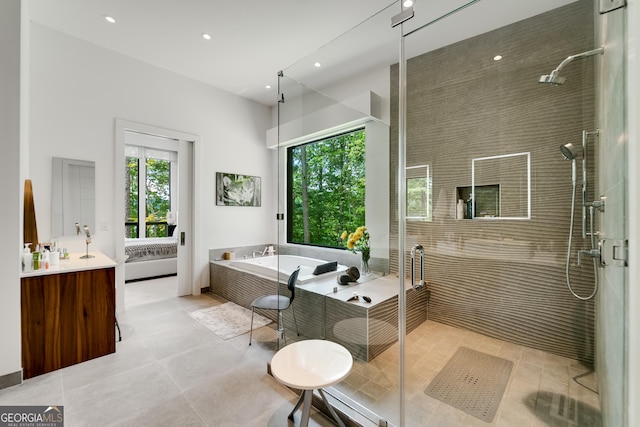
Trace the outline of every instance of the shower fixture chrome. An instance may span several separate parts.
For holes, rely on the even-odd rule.
[[[585,240],[588,234],[590,237],[590,249],[577,251],[578,265],[581,265],[583,255],[593,257],[594,281],[594,288],[591,294],[585,297],[579,295],[573,290],[569,271],[570,265],[573,234],[577,182],[576,175],[576,159],[579,154],[579,148],[570,143],[565,144],[560,147],[561,152],[564,158],[572,161],[572,193],[570,219],[570,224],[565,269],[565,275],[567,287],[573,296],[581,300],[590,300],[596,295],[598,288],[598,280],[597,269],[598,265],[602,266],[600,244],[596,244],[595,238],[599,233],[595,231],[594,220],[594,212],[596,208],[602,212],[604,209],[604,197],[601,197],[599,201],[591,202],[586,202],[587,184],[587,146],[589,135],[599,135],[599,130],[597,129],[591,133],[583,129],[582,136],[582,142],[581,146],[582,150],[582,201],[581,205],[582,209],[582,236]],[[589,207],[590,221],[590,233],[586,232],[586,208]]]
[[[579,149],[571,143],[567,143],[561,146],[560,145],[560,149],[562,154],[566,160],[575,160],[579,153]]]
[[[539,79],[539,83],[545,83],[555,85],[562,85],[566,81],[566,77],[561,77],[557,75],[559,73],[555,70],[549,75],[541,75]]]
[[[560,71],[568,64],[576,59],[580,59],[591,56],[604,53],[604,49],[605,48],[601,47],[596,49],[569,56],[564,60],[548,75],[542,75],[539,79],[538,83],[545,83],[555,85],[560,85],[564,83],[566,79],[563,77],[559,76]]]
[[[586,225],[586,208],[592,206],[598,208],[602,213],[604,210],[604,198],[597,202],[587,202],[587,147],[589,136],[593,135],[598,137],[599,133],[599,129],[591,132],[583,130],[582,135],[582,150],[583,154],[582,161],[582,237],[584,240],[587,236]],[[594,211],[590,211],[592,217]],[[593,226],[591,232],[593,234]]]
[[[560,150],[565,160],[570,160],[572,163],[572,183],[575,187],[577,180],[577,172],[576,159],[579,153],[578,148],[571,143],[567,143],[560,146]]]

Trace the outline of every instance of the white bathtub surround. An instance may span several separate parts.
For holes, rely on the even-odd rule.
[[[278,256],[267,256],[233,261],[229,263],[229,266],[245,271],[255,273],[263,277],[268,278],[275,279],[277,270],[279,273],[279,280],[286,281],[293,271],[300,265],[300,271],[297,282],[302,285],[311,282],[329,277],[333,277],[345,271],[348,267],[338,263],[337,270],[318,275],[313,274],[316,267],[331,261],[327,261],[292,255],[282,255]]]
[[[209,261],[223,260],[225,252],[234,251],[236,260],[238,260],[254,258],[254,252],[256,258],[260,258],[263,250],[267,249],[266,256],[268,253],[268,247],[273,246],[275,252],[275,256],[284,255],[292,255],[323,260],[337,261],[340,264],[347,266],[354,266],[360,269],[361,260],[359,254],[355,254],[345,249],[331,248],[290,244],[282,244],[266,243],[257,245],[217,248],[209,250]],[[389,259],[376,257],[375,247],[371,249],[373,255],[369,262],[370,267],[373,272],[389,273]],[[260,255],[256,254],[260,251]]]
[[[346,285],[337,285],[335,275],[319,277],[309,282],[296,284],[296,297],[294,303],[299,334],[306,339],[327,339],[344,345],[356,359],[370,361],[396,342],[397,336],[398,279],[394,276],[372,273]],[[237,304],[248,308],[253,298],[276,291],[282,295],[288,295],[285,276],[276,282],[277,272],[273,269],[270,276],[259,274],[246,268],[246,266],[263,268],[265,263],[277,261],[277,257],[266,257],[243,261],[210,261],[211,292]],[[416,291],[407,283],[407,332],[412,331],[426,320],[427,290]],[[284,311],[283,316],[285,328],[291,330],[296,326],[291,313]],[[297,266],[303,257],[289,256],[279,256]],[[262,312],[264,316],[276,320],[272,313]],[[359,296],[358,300],[349,300],[355,291]],[[370,297],[370,302],[366,301],[365,296]],[[245,268],[239,269],[238,264]]]

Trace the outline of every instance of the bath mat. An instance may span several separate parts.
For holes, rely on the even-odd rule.
[[[251,321],[251,310],[245,308],[231,302],[227,302],[217,306],[199,310],[189,313],[189,315],[225,340],[241,335],[250,331]],[[253,330],[271,323],[271,320],[256,313],[254,315]]]
[[[513,362],[464,347],[460,347],[443,368],[431,382],[425,391],[426,394],[477,418],[488,423],[492,422],[509,380],[513,366]]]

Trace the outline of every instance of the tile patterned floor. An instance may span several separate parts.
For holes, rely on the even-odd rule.
[[[407,336],[406,345],[405,383],[406,395],[405,424],[409,426],[499,426],[538,427],[547,426],[580,427],[601,425],[598,394],[575,382],[573,378],[582,375],[577,381],[593,389],[597,388],[594,373],[577,361],[488,337],[431,321],[427,321]],[[426,395],[423,391],[461,345],[469,348],[513,361],[514,365],[509,384],[493,422],[489,424]],[[397,408],[399,404],[398,379],[398,351],[397,344],[369,363],[357,362],[350,376],[336,387],[341,392],[353,398],[394,424],[398,424]]]
[[[286,417],[297,399],[295,394],[278,383],[266,373],[266,365],[273,355],[275,346],[273,324],[254,331],[254,345],[248,346],[248,336],[244,335],[224,341],[191,318],[188,312],[222,303],[223,299],[210,295],[175,298],[175,277],[146,282],[126,284],[126,309],[118,315],[124,341],[118,343],[116,353],[27,380],[22,385],[0,390],[0,405],[64,405],[66,426],[287,426]],[[578,362],[437,323],[428,321],[407,336],[406,357],[406,426],[507,426],[530,427],[555,426],[600,426],[599,396],[577,383],[572,378],[589,371]],[[514,361],[514,370],[494,422],[488,424],[425,395],[423,390],[461,345]],[[369,363],[356,362],[350,376],[335,388],[361,403],[392,423],[398,425],[398,352],[397,344]],[[310,426],[330,426],[332,422],[314,410]],[[584,375],[579,381],[595,389],[594,375]]]

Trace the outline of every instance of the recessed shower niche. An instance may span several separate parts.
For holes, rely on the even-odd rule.
[[[478,158],[472,159],[472,186],[462,186],[456,187],[456,194],[457,200],[462,200],[466,205],[464,219],[530,219],[531,215],[530,172],[530,152],[520,153]]]

